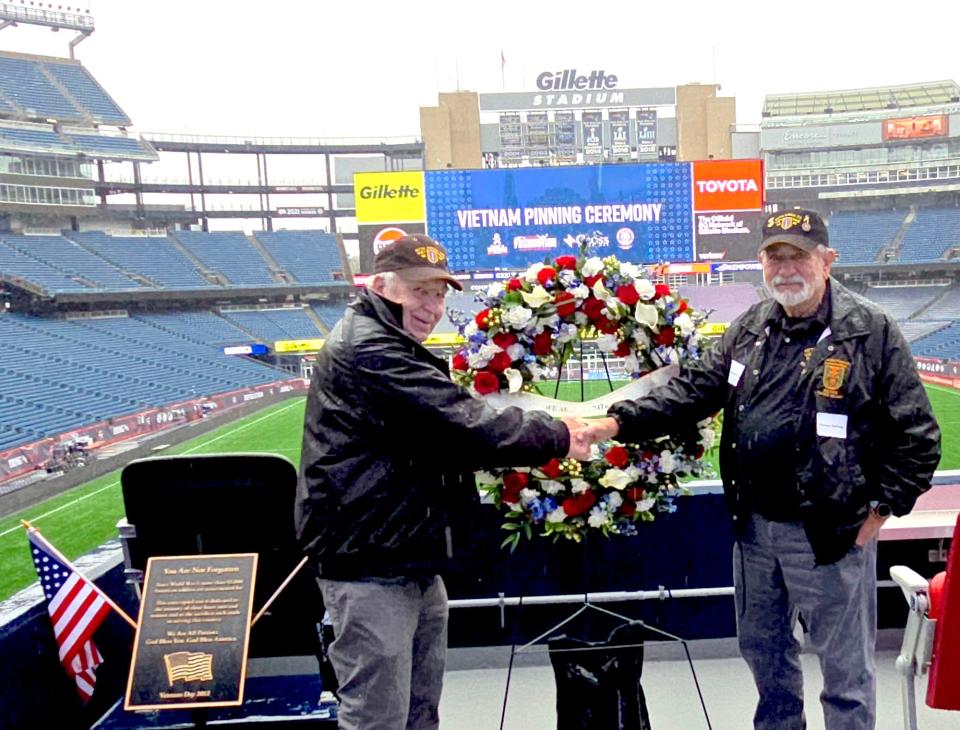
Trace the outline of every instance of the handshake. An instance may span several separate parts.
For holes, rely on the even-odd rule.
[[[593,444],[610,439],[616,436],[619,430],[619,425],[617,421],[609,417],[589,420],[577,417],[567,416],[560,418],[568,429],[570,436],[570,444],[567,457],[583,461],[589,460],[591,456],[591,448]]]

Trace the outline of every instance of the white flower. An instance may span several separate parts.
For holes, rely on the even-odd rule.
[[[486,366],[489,362],[491,356],[485,356],[483,353],[483,347],[481,351],[476,353],[468,353],[467,358],[468,366],[473,369],[480,369]]]
[[[619,319],[630,312],[629,307],[613,295],[605,300],[606,304],[606,308],[608,315],[611,319]]]
[[[568,269],[563,269],[558,274],[558,279],[561,284],[567,289],[576,278],[576,273]]]
[[[606,487],[619,490],[626,488],[632,481],[627,473],[621,469],[611,468],[599,480],[599,484]]]
[[[639,346],[644,349],[648,348],[651,343],[651,340],[647,330],[642,327],[638,327],[633,330],[632,336]]]
[[[489,360],[503,350],[492,341],[481,346],[479,351],[480,355],[488,359]]]
[[[527,364],[527,368],[531,375],[532,381],[536,382],[540,380],[543,374],[543,370],[538,364],[534,363]]]
[[[655,503],[655,498],[647,498],[636,503],[636,507],[638,512],[647,512],[651,510]]]
[[[524,277],[528,282],[533,283],[538,281],[537,276],[538,274],[546,265],[540,262],[531,265],[525,272]]]
[[[558,523],[563,522],[567,516],[561,505],[554,510],[550,512],[546,515],[546,521],[549,522]]]
[[[531,502],[539,497],[539,494],[535,489],[525,488],[520,491],[519,495],[521,502],[521,504],[525,506],[530,504]]]
[[[587,481],[578,478],[570,479],[571,486],[571,490],[573,494],[579,494],[590,490],[591,486]]]
[[[464,328],[464,336],[468,338],[477,333],[479,329],[475,321],[471,320]]]
[[[574,320],[578,326],[584,326],[589,323],[589,319],[587,315],[581,311],[577,311],[574,316]]]
[[[654,305],[646,304],[638,302],[635,309],[635,317],[639,323],[647,327],[652,328],[656,326],[659,319],[659,313],[657,309]]]
[[[628,374],[639,372],[640,366],[639,360],[632,352],[624,358],[623,367]]]
[[[672,452],[665,450],[660,453],[660,471],[664,473],[672,473],[676,467],[676,460]]]
[[[522,358],[525,354],[525,348],[518,342],[511,345],[506,349],[507,354],[511,357],[511,361],[515,361]]]
[[[581,301],[586,299],[590,294],[590,290],[585,284],[581,283],[580,285],[574,288],[567,289],[568,291],[574,295],[576,301]]]
[[[634,282],[635,287],[639,295],[642,300],[652,300],[656,293],[655,286],[647,279],[642,279]]]
[[[635,466],[631,465],[624,470],[630,478],[633,481],[637,480],[642,474],[642,470]]]
[[[487,288],[485,292],[485,297],[495,299],[499,297],[503,291],[503,283],[491,283]]]
[[[539,328],[541,329],[548,327],[553,330],[557,328],[559,324],[559,315],[553,314],[546,317],[538,318],[537,323]]]
[[[620,262],[620,274],[635,280],[639,280],[643,272],[642,267],[636,265],[629,262]]]
[[[611,521],[611,513],[596,505],[591,511],[588,518],[588,525],[595,528],[600,528]]]
[[[619,492],[612,492],[607,495],[606,500],[609,505],[611,510],[615,510],[620,507],[623,503],[623,499]]]
[[[591,277],[601,272],[604,268],[604,264],[602,259],[598,257],[590,257],[585,262],[581,270],[583,277]]]
[[[607,353],[611,353],[615,351],[619,345],[618,341],[616,336],[611,334],[604,334],[597,337],[596,342],[597,348],[602,352]]]
[[[574,340],[578,334],[578,329],[576,325],[570,324],[566,324],[561,326],[555,337],[555,341],[559,343],[565,343]]]
[[[553,495],[563,492],[565,488],[562,482],[554,480],[542,480],[540,483],[540,487],[546,494]]]
[[[514,328],[519,329],[523,327],[532,317],[532,311],[524,307],[510,307],[505,310],[502,315],[502,320]]]
[[[537,308],[545,304],[553,301],[553,296],[545,290],[543,286],[538,285],[530,292],[521,291],[521,295],[527,305],[532,308]]]
[[[514,393],[519,392],[523,384],[523,377],[520,371],[513,368],[506,368],[503,372],[508,382],[508,389],[510,393]]]
[[[712,448],[715,442],[716,435],[714,429],[707,427],[699,429],[701,440],[704,450],[708,450]]]
[[[676,317],[673,324],[681,329],[681,335],[688,336],[694,332],[695,328],[695,324],[688,314],[685,312]]]
[[[498,478],[486,471],[480,471],[475,472],[475,478],[477,485],[486,485],[498,483]]]

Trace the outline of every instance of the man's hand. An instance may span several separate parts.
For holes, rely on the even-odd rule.
[[[581,435],[591,443],[596,443],[614,438],[619,431],[619,424],[615,419],[608,417],[590,420]]]
[[[862,547],[877,536],[881,528],[889,517],[882,517],[877,514],[871,509],[866,520],[861,527],[856,538],[856,545]]]
[[[581,461],[585,461],[591,459],[591,446],[593,442],[584,435],[585,431],[590,427],[590,423],[582,419],[569,416],[561,417],[561,419],[567,427],[570,435],[570,444],[567,458],[573,458]]]

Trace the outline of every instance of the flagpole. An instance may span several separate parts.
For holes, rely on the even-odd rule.
[[[21,525],[30,533],[34,533],[37,539],[43,542],[44,546],[48,550],[68,568],[82,577],[82,575],[73,564],[48,541],[42,535],[37,528],[33,527],[27,520],[21,520]],[[137,629],[137,623],[118,605],[103,592],[93,581],[87,580],[87,582],[100,597],[128,623],[132,628]]]
[[[305,556],[270,597],[251,621],[251,627],[257,622],[284,589],[303,567],[306,563],[309,557]]]

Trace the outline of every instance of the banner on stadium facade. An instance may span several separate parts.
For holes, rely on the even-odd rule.
[[[630,151],[629,131],[630,117],[628,109],[611,109],[609,113],[610,141],[610,150],[611,158],[618,158],[629,159]]]
[[[354,183],[356,202],[356,221],[362,223],[420,222],[424,220],[425,193],[423,171],[403,171],[398,172],[366,173],[362,172],[354,174]]]
[[[602,160],[603,155],[602,134],[602,112],[596,111],[584,112],[581,114],[581,121],[583,140],[583,148],[584,160],[587,162],[594,162]]]
[[[550,158],[549,129],[548,116],[546,112],[531,112],[527,115],[526,132],[526,151],[528,158],[533,160]]]
[[[636,113],[637,137],[637,161],[654,161],[658,159],[657,138],[657,109],[638,109]]]
[[[479,107],[481,112],[516,111],[554,109],[595,109],[611,107],[631,107],[674,106],[676,102],[676,91],[674,87],[663,88],[605,89],[567,89],[530,92],[479,93]]]
[[[309,339],[276,341],[274,343],[274,352],[281,353],[316,352],[323,348],[325,341],[323,338],[307,338]]]
[[[501,158],[514,160],[519,159],[522,155],[523,147],[521,118],[519,114],[500,114],[499,119],[498,131],[499,129],[500,150]]]
[[[576,118],[573,111],[559,111],[554,114],[555,155],[560,163],[575,163],[577,158]]]
[[[393,241],[408,235],[426,232],[425,221],[415,223],[407,222],[388,222],[363,224],[358,222],[358,247],[360,267],[361,271],[368,272],[373,271],[374,257],[381,249]]]
[[[915,139],[948,136],[948,118],[945,114],[883,120],[883,141],[906,139]]]

